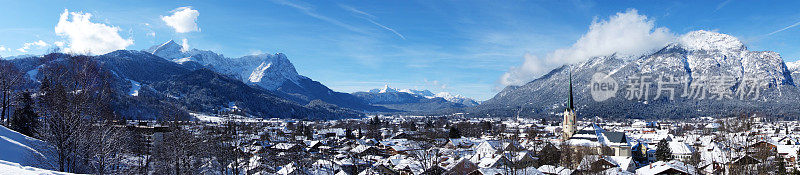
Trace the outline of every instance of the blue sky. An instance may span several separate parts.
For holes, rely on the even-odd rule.
[[[668,33],[677,35],[696,30],[710,30],[735,36],[742,40],[750,50],[767,50],[779,52],[787,62],[800,59],[800,12],[795,8],[800,6],[800,1],[774,1],[754,4],[747,1],[617,1],[613,2],[577,1],[299,1],[185,1],[173,2],[151,1],[0,1],[0,40],[0,57],[24,54],[41,54],[59,42],[69,47],[73,35],[57,34],[56,26],[65,10],[82,14],[91,13],[90,22],[114,28],[120,37],[109,42],[123,42],[120,47],[139,50],[173,39],[177,41],[185,39],[190,47],[218,52],[230,57],[261,53],[285,53],[295,65],[299,73],[321,82],[334,90],[346,92],[362,91],[387,85],[398,88],[430,89],[435,92],[446,91],[482,100],[489,99],[507,84],[500,79],[514,67],[520,68],[528,57],[547,57],[556,50],[570,47],[590,31],[590,25],[607,20],[613,24],[614,16],[623,13],[646,18],[655,28],[668,29]],[[161,17],[174,15],[182,6],[197,11],[196,30],[180,33],[164,21]],[[531,80],[542,72],[524,74]],[[549,64],[540,67],[547,70],[555,65]]]

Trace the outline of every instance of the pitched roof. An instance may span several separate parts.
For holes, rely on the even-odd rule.
[[[683,142],[679,142],[673,141],[671,142],[669,142],[668,145],[673,154],[683,154],[688,155],[695,151],[687,144]]]
[[[572,174],[573,170],[571,170],[567,168],[559,166],[558,167],[551,165],[543,165],[536,169],[545,174],[550,174],[567,175]]]
[[[615,143],[627,143],[627,139],[625,133],[623,132],[604,132],[605,138],[606,136],[607,141]]]
[[[663,172],[673,171],[677,171],[681,173],[690,174],[696,174],[693,166],[685,164],[679,161],[674,160],[667,162],[659,161],[643,167],[636,170],[636,174],[642,175],[659,174]]]

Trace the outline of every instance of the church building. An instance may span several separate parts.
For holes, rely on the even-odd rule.
[[[569,91],[567,107],[563,113],[562,130],[562,138],[566,144],[571,146],[592,148],[597,150],[597,154],[613,156],[631,156],[631,145],[625,133],[623,132],[607,132],[599,125],[595,123],[583,126],[579,131],[577,128],[576,113],[574,105],[572,81],[571,71],[570,73],[569,82]],[[602,150],[607,147],[606,151]]]

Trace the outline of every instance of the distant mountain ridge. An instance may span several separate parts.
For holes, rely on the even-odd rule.
[[[447,109],[471,107],[479,105],[479,103],[474,100],[458,95],[452,95],[447,92],[442,92],[435,94],[428,90],[396,89],[386,85],[382,88],[369,90],[368,92],[354,92],[352,94],[370,103],[370,104],[383,106],[388,108],[406,111],[426,111],[435,111]]]
[[[486,101],[471,111],[475,115],[494,115],[513,116],[517,109],[523,109],[523,115],[553,117],[563,111],[567,93],[567,80],[571,71],[573,79],[578,117],[626,117],[633,118],[664,117],[673,118],[707,116],[739,115],[749,113],[761,113],[774,116],[800,115],[797,103],[800,93],[794,78],[798,76],[796,63],[785,63],[778,53],[767,51],[750,51],[737,39],[729,35],[707,31],[693,31],[681,36],[673,43],[654,53],[635,58],[621,58],[615,55],[596,57],[580,63],[562,66],[522,86],[508,86],[491,99]],[[709,77],[729,77],[735,82],[722,91],[733,94],[740,90],[744,90],[747,86],[743,81],[749,79],[754,79],[765,83],[756,100],[750,99],[754,94],[743,100],[723,98],[719,100],[711,99],[713,94],[708,93],[706,99],[692,98],[693,96],[681,97],[687,90],[698,89],[702,92],[701,85],[713,83]],[[628,99],[628,92],[636,93],[628,85],[637,85],[630,82],[641,75],[650,75],[656,77],[662,75],[686,78],[686,85],[693,88],[687,88],[683,84],[674,87],[674,101],[666,98],[653,99],[657,89],[657,82],[648,85],[649,99],[636,98]],[[620,84],[614,98],[599,102],[594,100],[591,93],[591,80],[594,73],[604,73]]]

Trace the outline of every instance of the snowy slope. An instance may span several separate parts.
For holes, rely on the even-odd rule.
[[[793,62],[786,62],[786,64],[789,70],[792,71],[800,71],[800,70],[797,69],[800,69],[800,60]]]
[[[741,51],[746,49],[743,43],[736,38],[732,36],[720,33],[713,32],[709,31],[699,30],[690,32],[678,38],[678,43],[684,48],[691,51],[705,50],[708,51],[721,51],[728,52]]]
[[[131,82],[131,88],[129,90],[128,94],[131,96],[137,96],[139,95],[139,91],[141,88],[141,83],[132,80],[128,80]]]
[[[12,162],[16,162],[26,166],[32,166],[37,164],[38,160],[42,160],[45,156],[35,149],[45,146],[46,144],[45,142],[26,136],[15,131],[9,129],[3,126],[0,126],[0,160]]]
[[[73,173],[67,173],[37,168],[28,166],[24,166],[17,163],[6,161],[0,160],[0,175],[69,175]]]

